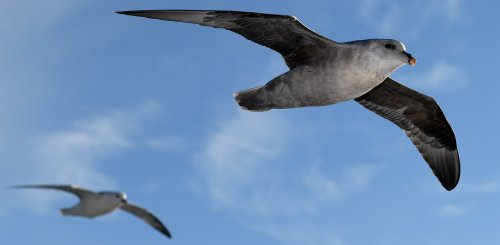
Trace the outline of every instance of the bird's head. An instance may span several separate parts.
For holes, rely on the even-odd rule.
[[[368,40],[354,41],[353,44],[357,44],[365,49],[367,58],[371,64],[369,65],[374,65],[385,72],[391,73],[400,67],[406,64],[413,66],[416,64],[416,59],[412,55],[407,52],[404,44],[396,40],[390,39],[370,39]]]
[[[121,192],[115,192],[108,191],[104,191],[99,193],[99,194],[102,195],[109,197],[111,199],[116,203],[126,204],[127,202],[127,196],[125,193]]]
[[[396,40],[390,39],[376,39],[378,40],[373,40],[372,47],[376,52],[383,56],[395,61],[399,61],[401,66],[405,64],[408,64],[413,67],[416,63],[416,58],[410,54],[406,52],[406,49],[404,44]]]
[[[127,202],[127,196],[126,194],[122,192],[118,192],[117,194],[116,192],[116,196],[120,201],[121,203],[126,204]]]

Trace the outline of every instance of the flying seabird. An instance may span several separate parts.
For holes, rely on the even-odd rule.
[[[19,185],[12,188],[39,188],[60,190],[71,193],[77,196],[81,201],[74,206],[69,208],[64,208],[60,210],[62,215],[69,216],[81,216],[91,218],[107,214],[119,208],[134,215],[143,220],[170,239],[171,235],[168,229],[164,226],[160,220],[147,210],[143,208],[128,202],[126,194],[122,192],[105,191],[99,192],[95,192],[71,185]]]
[[[234,11],[200,10],[140,10],[138,11],[123,11],[117,13],[163,20],[191,23],[230,30],[241,35],[249,40],[274,50],[281,54],[289,68],[287,72],[278,76],[262,86],[238,92],[234,96],[238,104],[244,109],[252,111],[264,111],[276,109],[329,105],[353,99],[366,108],[391,121],[406,132],[445,189],[452,190],[458,184],[460,173],[460,165],[455,136],[441,109],[434,99],[404,86],[388,77],[394,71],[405,64],[416,65],[416,59],[406,51],[404,44],[396,40],[388,39],[373,39],[344,42],[336,42],[312,31],[299,22],[295,16]]]

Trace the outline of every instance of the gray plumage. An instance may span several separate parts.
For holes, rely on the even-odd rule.
[[[133,204],[128,203],[126,194],[121,192],[110,192],[112,191],[95,192],[71,185],[19,185],[12,188],[34,188],[51,189],[63,191],[76,195],[81,200],[75,206],[61,209],[61,214],[65,215],[78,216],[92,218],[110,213],[119,208],[134,215],[143,220],[170,239],[171,235],[167,228],[164,226],[160,220],[147,210]]]
[[[324,37],[308,29],[293,16],[234,11],[190,10],[142,10],[117,12],[123,14],[172,21],[184,22],[225,29],[235,32],[252,41],[274,50],[281,54],[290,70],[273,79],[263,86],[238,92],[234,96],[236,101],[243,109],[254,111],[328,105],[354,99],[364,106],[396,124],[404,130],[421,153],[443,186],[448,190],[453,189],[458,183],[460,171],[460,163],[454,135],[440,108],[433,99],[398,84],[387,76],[405,64],[415,65],[416,59],[408,53],[401,42],[389,39],[376,39],[362,40],[340,43]]]

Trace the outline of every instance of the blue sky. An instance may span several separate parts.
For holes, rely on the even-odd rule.
[[[151,210],[170,228],[174,239],[169,241],[137,219],[121,211],[93,220],[61,217],[58,208],[72,206],[78,199],[63,193],[39,190],[22,191],[0,188],[0,244],[240,244],[320,244],[345,245],[368,244],[499,244],[500,165],[496,156],[499,123],[497,70],[500,38],[497,2],[479,3],[461,0],[385,1],[375,0],[335,1],[239,1],[132,1],[0,0],[0,174],[0,186],[37,183],[74,184],[97,190],[123,190],[130,200]],[[346,41],[371,38],[392,38],[402,41],[418,61],[416,67],[402,67],[390,77],[437,99],[456,133],[462,166],[462,178],[456,189],[449,193],[443,189],[411,142],[400,129],[352,101],[331,106],[255,113],[240,110],[233,100],[232,93],[263,84],[287,69],[277,53],[250,42],[231,32],[187,24],[171,23],[115,14],[115,11],[137,9],[227,9],[296,15],[308,27],[336,41]]]

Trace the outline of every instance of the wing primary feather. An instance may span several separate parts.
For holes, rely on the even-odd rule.
[[[447,190],[451,190],[455,188],[458,183],[460,175],[460,162],[458,154],[455,136],[452,129],[439,106],[432,98],[410,89],[396,82],[389,77],[385,81],[364,95],[355,99],[359,103],[366,108],[389,120],[404,130],[411,141],[417,148],[442,185]]]

